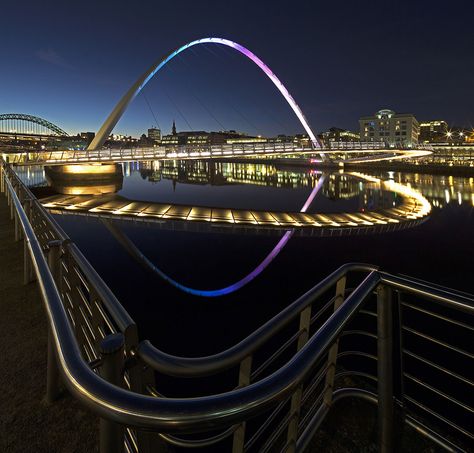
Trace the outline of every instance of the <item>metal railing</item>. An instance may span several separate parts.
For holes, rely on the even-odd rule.
[[[10,163],[17,165],[26,165],[45,164],[49,165],[62,164],[73,164],[103,162],[116,162],[144,160],[197,158],[245,156],[301,152],[317,153],[311,146],[303,146],[292,143],[283,143],[269,142],[267,143],[250,143],[211,145],[207,144],[197,145],[162,145],[153,147],[107,148],[96,150],[51,150],[4,154]]]
[[[407,424],[448,451],[466,450],[472,441],[473,334],[474,300],[472,296],[410,278],[391,275],[364,264],[347,264],[338,269],[235,346],[212,356],[193,358],[172,356],[139,339],[135,323],[81,253],[9,166],[2,161],[0,182],[11,208],[16,240],[24,239],[25,283],[37,279],[48,318],[49,329],[47,395],[51,401],[57,398],[62,384],[77,398],[101,417],[100,439],[102,451],[155,451],[164,443],[182,447],[208,448],[215,443],[220,451],[302,451],[307,448],[331,407],[344,398],[357,397],[378,403],[379,451],[394,451],[397,447],[396,430]],[[174,391],[182,397],[165,397],[162,383],[165,376],[173,376]],[[177,390],[183,380],[193,379],[193,390]]]

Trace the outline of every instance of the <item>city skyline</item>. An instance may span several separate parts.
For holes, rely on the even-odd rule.
[[[44,117],[64,128],[67,132],[96,131],[123,92],[153,61],[192,38],[219,35],[240,41],[265,61],[285,84],[301,107],[313,129],[319,132],[335,126],[357,131],[357,119],[383,108],[412,113],[421,120],[442,119],[459,126],[472,126],[470,78],[473,62],[468,58],[469,28],[462,25],[469,14],[458,15],[455,23],[446,19],[442,12],[424,8],[425,2],[410,6],[410,17],[406,17],[389,2],[360,12],[355,6],[345,6],[350,13],[338,18],[335,7],[322,5],[317,8],[303,3],[285,9],[284,19],[276,15],[286,4],[276,2],[271,10],[263,5],[251,5],[244,3],[227,17],[222,14],[223,5],[211,1],[199,8],[190,2],[181,2],[177,5],[144,6],[131,14],[126,33],[110,35],[119,25],[123,10],[121,4],[109,9],[107,3],[99,5],[93,11],[86,5],[65,20],[57,21],[62,9],[43,12],[33,3],[28,7],[39,14],[31,14],[13,28],[7,23],[2,33],[8,38],[14,36],[13,45],[1,50],[3,61],[7,61],[0,92],[3,112],[29,113]],[[178,130],[240,130],[252,135],[294,134],[304,132],[291,111],[268,81],[245,59],[229,50],[215,46],[190,51],[178,59],[139,95],[116,128],[115,133],[138,136],[153,124],[166,132],[171,119],[175,118]],[[87,22],[90,30],[78,39],[70,30],[82,29]],[[197,24],[191,20],[197,9],[202,20]],[[317,27],[309,27],[315,14],[320,18]],[[279,27],[287,27],[292,31],[280,37]],[[180,33],[171,33],[171,29],[181,20]],[[18,13],[17,6],[9,5],[6,13]],[[370,77],[366,76],[369,59],[374,69]],[[337,24],[338,34],[330,33],[330,23]],[[147,28],[148,34],[140,34],[138,28]],[[368,33],[363,27],[375,22]],[[160,26],[152,27],[154,17]],[[34,34],[35,47],[30,46]]]

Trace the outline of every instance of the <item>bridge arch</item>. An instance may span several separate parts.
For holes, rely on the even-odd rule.
[[[101,147],[130,103],[138,94],[155,74],[172,59],[180,53],[193,46],[208,43],[223,45],[234,49],[248,58],[262,70],[273,83],[283,96],[294,112],[310,138],[314,147],[319,150],[320,145],[315,134],[313,132],[300,108],[296,102],[283,84],[265,63],[253,53],[243,46],[237,43],[226,39],[214,37],[208,37],[187,43],[171,53],[166,57],[153,64],[135,83],[125,94],[108,117],[87,149],[90,150],[95,150]],[[321,155],[325,160],[327,156]]]
[[[33,123],[37,125],[41,126],[49,130],[57,135],[64,136],[68,136],[67,132],[66,132],[54,124],[42,118],[36,116],[24,114],[14,113],[9,113],[7,114],[0,114],[0,131],[1,129],[2,122],[10,121],[23,122]],[[25,133],[25,131],[22,132]]]

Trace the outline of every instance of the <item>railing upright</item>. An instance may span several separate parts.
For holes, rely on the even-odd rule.
[[[123,384],[124,348],[124,338],[122,333],[110,334],[102,340],[100,346],[101,357],[103,361],[100,372],[102,377],[107,381],[122,388]],[[124,451],[124,426],[104,418],[100,418],[100,453],[120,453]]]
[[[239,381],[238,386],[241,387],[248,386],[250,382],[252,363],[252,355],[249,355],[242,360],[240,364],[239,375]],[[241,453],[244,451],[245,437],[246,426],[246,422],[244,420],[238,427],[235,431],[233,437],[233,444],[232,453]]]
[[[336,363],[338,352],[338,345],[339,341],[336,341],[329,350],[328,357],[327,370],[325,382],[325,387],[323,401],[329,410],[331,406],[333,397],[335,375],[336,367]],[[334,303],[334,312],[343,304],[347,278],[345,274],[341,279],[339,279],[336,285],[336,291]]]
[[[54,339],[50,327],[48,327],[48,341],[47,364],[47,385],[46,398],[49,403],[51,403],[58,399],[60,395],[60,374],[57,361],[56,348],[54,344]],[[48,263],[51,273],[56,285],[58,285],[60,269],[60,254],[61,242],[57,240],[48,242]]]
[[[392,289],[385,285],[379,285],[377,289],[377,360],[378,392],[378,451],[381,453],[389,453],[393,452],[394,400],[393,393],[393,364],[392,360],[393,346]]]
[[[25,286],[34,280],[34,276],[30,254],[28,246],[28,237],[24,236],[24,275],[23,282]],[[32,209],[32,205],[33,201],[29,198],[24,199],[24,210],[31,224]]]
[[[300,417],[302,396],[303,390],[303,386],[302,384],[297,387],[291,398],[288,429],[287,432],[286,452],[292,453],[296,451],[296,444],[298,436],[299,419]],[[301,350],[306,343],[308,342],[311,323],[311,317],[312,307],[310,303],[308,306],[301,311],[299,319],[299,335],[297,343],[297,351]]]

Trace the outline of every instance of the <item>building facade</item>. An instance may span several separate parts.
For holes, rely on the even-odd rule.
[[[401,145],[402,146],[412,146],[417,144],[420,131],[418,122],[413,114],[398,114],[391,110],[385,109],[375,112],[375,116],[362,117],[359,119],[360,131],[360,140],[364,142],[385,142],[393,146]]]
[[[322,133],[318,136],[322,142],[326,146],[331,146],[331,144],[338,142],[356,142],[360,141],[360,134],[347,130],[335,127],[331,127],[330,129]]]
[[[161,139],[161,144],[165,146],[174,146],[178,145],[183,146],[188,145],[197,148],[203,147],[204,148],[213,145],[218,145],[240,143],[253,142],[254,137],[250,137],[234,130],[224,131],[213,131],[209,132],[205,131],[177,131],[175,123],[174,121],[171,134],[162,136]]]
[[[148,139],[156,143],[161,143],[161,130],[157,128],[149,128],[148,131]]]
[[[445,142],[447,137],[448,130],[448,126],[446,122],[441,120],[432,121],[424,122],[420,123],[420,128],[419,143],[436,143]]]

